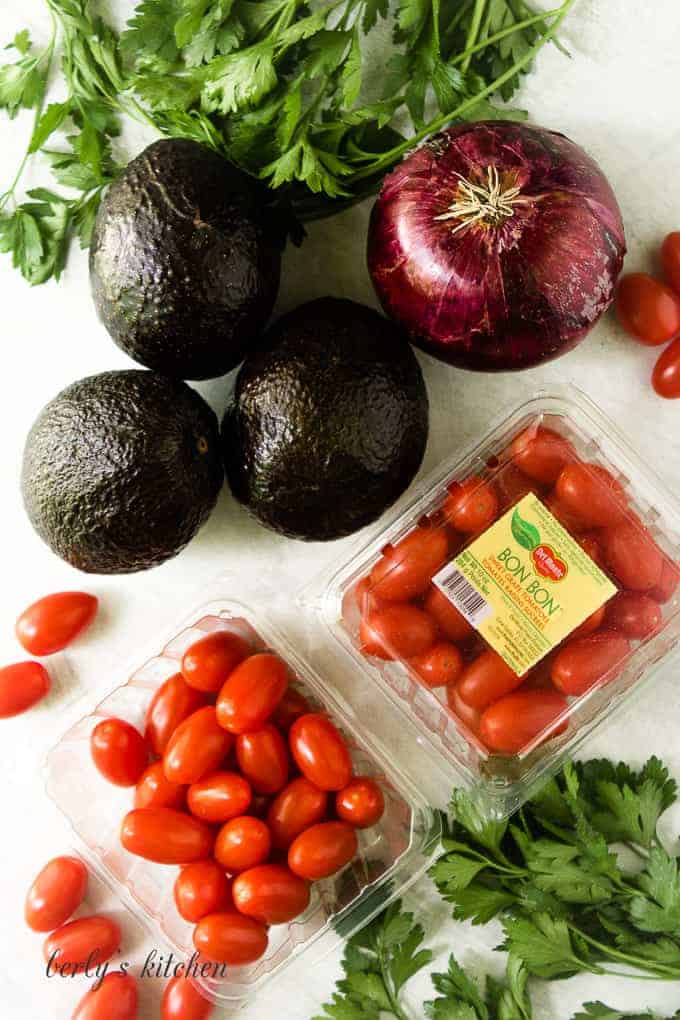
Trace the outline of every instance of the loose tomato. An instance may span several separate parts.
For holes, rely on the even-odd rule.
[[[411,659],[426,652],[436,641],[436,627],[432,618],[421,610],[411,605],[394,604],[373,612],[361,620],[360,639],[363,653],[385,659]]]
[[[448,642],[439,642],[423,655],[412,659],[410,664],[422,682],[427,686],[432,688],[454,683],[459,679],[464,667],[463,657],[456,645]]]
[[[0,668],[0,718],[10,718],[21,714],[32,707],[46,696],[50,689],[51,683],[50,677],[47,671],[40,663],[27,661],[10,665]]]
[[[134,804],[135,808],[157,807],[180,808],[184,806],[186,798],[186,787],[170,781],[165,775],[162,761],[158,761],[149,765],[145,770],[136,786]]]
[[[192,981],[182,976],[170,980],[166,985],[163,994],[161,1004],[161,1020],[208,1020],[213,1010],[213,1006],[199,991]]]
[[[527,476],[543,484],[549,485],[555,482],[566,465],[576,459],[576,454],[570,442],[554,430],[541,426],[531,426],[515,437],[509,448],[513,464]]]
[[[162,762],[152,762],[144,771],[135,791],[135,808],[184,808],[187,797],[187,788],[169,780],[165,775]]]
[[[287,850],[293,841],[301,832],[324,819],[327,810],[328,794],[316,786],[302,775],[295,779],[282,790],[269,807],[267,818],[274,846],[281,850]]]
[[[625,660],[630,651],[630,646],[626,637],[613,631],[600,631],[590,636],[571,640],[561,648],[554,660],[551,674],[554,686],[563,693],[572,696],[582,695],[603,679]]]
[[[209,857],[213,849],[214,835],[210,827],[190,815],[173,809],[152,807],[130,811],[124,818],[121,829],[121,842],[124,848],[133,854],[157,863],[182,865]]]
[[[499,509],[498,497],[492,485],[476,475],[460,483],[452,483],[449,487],[449,494],[444,505],[444,515],[457,531],[465,533],[475,533],[485,530],[496,519]]]
[[[432,577],[446,561],[449,551],[449,538],[445,527],[418,527],[386,552],[372,569],[371,578],[372,587],[368,590],[368,602],[372,603],[373,599],[398,602],[407,601],[420,595],[426,590]]]
[[[27,608],[18,619],[15,628],[17,639],[29,654],[39,656],[51,655],[65,648],[91,623],[97,613],[98,603],[97,597],[81,592],[63,592],[44,597]]]
[[[680,570],[675,564],[664,558],[660,577],[658,583],[649,591],[649,595],[658,603],[664,604],[670,601],[674,596],[680,582]]]
[[[660,355],[654,367],[652,377],[652,385],[657,394],[667,399],[677,399],[680,395],[680,337],[671,343]]]
[[[79,1002],[70,1020],[136,1020],[138,1013],[138,993],[136,981],[131,975],[117,970],[105,975]]]
[[[637,640],[643,640],[655,632],[660,626],[662,619],[662,614],[660,606],[650,595],[640,592],[622,591],[607,605],[607,625],[614,629],[622,631],[627,637]]]
[[[645,273],[633,273],[623,276],[619,284],[616,299],[616,310],[619,321],[623,329],[642,344],[649,346],[657,346],[670,340],[680,332],[680,299],[669,287]]]
[[[481,739],[490,750],[505,754],[517,754],[538,738],[548,740],[565,731],[568,725],[568,719],[559,719],[568,711],[568,703],[565,697],[556,691],[544,690],[518,690],[500,699],[485,710],[481,718],[479,731]]]
[[[471,707],[482,710],[494,701],[514,690],[522,684],[524,677],[518,677],[503,659],[493,649],[487,649],[465,667],[457,687],[457,691],[461,699]]]
[[[230,874],[236,874],[264,863],[269,856],[271,849],[271,835],[265,822],[253,816],[244,815],[230,820],[222,826],[218,834],[214,851],[215,858]]]
[[[249,782],[242,776],[235,772],[224,771],[211,773],[189,787],[187,799],[189,809],[196,817],[211,823],[222,823],[245,813],[250,806],[252,799],[252,789]]]
[[[452,712],[474,733],[478,733],[482,715],[481,711],[470,706],[461,698],[456,685],[451,685],[447,687],[447,703]]]
[[[99,722],[91,733],[90,746],[92,759],[99,772],[112,784],[123,787],[130,787],[136,785],[145,769],[148,761],[148,751],[143,736],[132,726],[123,720],[116,718],[110,718]]]
[[[45,941],[43,949],[44,959],[50,966],[50,971],[58,971],[62,977],[84,972],[89,967],[93,968],[111,959],[120,947],[122,937],[120,927],[113,919],[100,915],[93,915],[68,922],[51,933]]]
[[[680,232],[675,231],[668,234],[665,238],[661,248],[661,262],[664,275],[668,283],[675,292],[680,295]]]
[[[272,722],[277,728],[283,732],[288,732],[293,723],[302,716],[310,712],[310,706],[308,701],[299,691],[289,687],[275,711],[272,717]]]
[[[424,602],[424,609],[435,621],[442,635],[449,640],[457,643],[465,641],[475,633],[472,626],[439,588],[433,584],[429,589]]]
[[[604,530],[602,534],[602,545],[606,563],[624,587],[633,590],[647,591],[653,588],[659,583],[662,573],[664,559],[660,550],[645,527],[638,521],[628,518],[615,526]]]
[[[271,795],[279,792],[287,784],[289,772],[289,758],[285,741],[277,729],[272,724],[267,724],[259,730],[249,733],[238,735],[236,742],[236,755],[239,768],[257,794]]]
[[[573,630],[569,637],[572,640],[579,637],[585,637],[590,635],[597,631],[602,625],[604,621],[606,613],[606,607],[602,606],[593,613],[579,626]]]
[[[581,527],[603,527],[615,524],[625,516],[625,493],[623,487],[606,469],[599,465],[578,462],[567,465],[559,476],[555,488],[556,497],[562,507],[579,521]]]
[[[165,680],[155,693],[147,711],[145,733],[145,738],[154,754],[161,756],[165,753],[171,737],[179,725],[190,715],[206,704],[207,695],[189,686],[179,673]]]
[[[261,958],[267,950],[268,938],[265,927],[251,918],[235,912],[217,913],[203,918],[194,929],[193,940],[195,948],[205,960],[236,966],[247,965]]]
[[[206,706],[189,715],[173,733],[167,746],[163,760],[166,777],[174,782],[182,784],[193,784],[220,766],[233,745],[233,737],[219,725],[215,708],[211,706]]]
[[[283,698],[288,685],[288,670],[285,663],[277,656],[267,652],[248,657],[234,669],[220,690],[216,706],[218,723],[234,735],[258,729],[269,719]]]
[[[330,791],[340,790],[348,784],[352,774],[352,764],[346,742],[335,726],[326,716],[319,713],[311,713],[298,719],[291,729],[289,736],[290,747],[295,761],[300,771],[307,779],[321,790]]]
[[[348,785],[336,794],[336,812],[339,819],[346,822],[359,829],[368,828],[376,824],[382,818],[385,808],[384,796],[379,784],[369,777],[357,777],[352,779]]]
[[[215,860],[205,859],[188,864],[180,872],[175,881],[173,890],[175,903],[180,916],[188,922],[195,923],[210,914],[227,910],[232,904],[230,883],[223,869]]]
[[[88,882],[88,872],[82,861],[74,857],[62,856],[53,859],[41,870],[31,886],[26,899],[24,915],[27,925],[36,932],[49,932],[63,925],[75,911],[85,898]]]
[[[182,673],[188,685],[203,692],[215,692],[220,689],[235,667],[250,654],[251,648],[247,641],[236,633],[225,631],[216,631],[206,635],[188,648],[182,659]]]
[[[242,873],[234,880],[233,891],[234,904],[239,912],[267,925],[287,923],[302,914],[309,907],[310,897],[310,889],[307,881],[293,874],[287,867],[275,864],[256,867]]]
[[[347,865],[357,853],[358,845],[355,829],[345,822],[330,821],[315,825],[307,829],[294,840],[288,852],[288,866],[297,876],[311,881],[315,881],[331,876]]]

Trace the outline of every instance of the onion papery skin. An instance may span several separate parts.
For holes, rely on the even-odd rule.
[[[482,371],[519,370],[561,356],[583,339],[611,303],[626,249],[622,217],[612,189],[596,163],[582,149],[561,134],[533,126],[498,120],[454,126],[435,136],[411,153],[386,179],[372,211],[368,240],[368,266],[376,291],[386,313],[406,330],[414,344],[451,365]],[[482,220],[463,226],[450,207],[462,199],[461,180],[485,186],[491,166],[503,190],[519,188],[511,213],[501,221]]]

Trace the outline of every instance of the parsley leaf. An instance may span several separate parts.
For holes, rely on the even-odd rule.
[[[405,1020],[399,1004],[400,992],[408,980],[430,963],[433,954],[421,948],[425,936],[422,927],[414,921],[413,915],[403,911],[399,902],[395,902],[365,928],[347,941],[342,963],[345,976],[337,985],[338,990],[330,1002],[321,1007],[325,1011],[314,1020],[379,1020],[381,1012]]]

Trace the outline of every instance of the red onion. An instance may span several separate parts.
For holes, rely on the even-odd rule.
[[[596,163],[564,135],[532,126],[496,121],[460,125],[441,132],[410,154],[386,179],[372,212],[368,242],[368,266],[379,298],[387,314],[403,326],[414,343],[445,362],[467,368],[487,371],[524,368],[561,355],[581,341],[611,303],[625,252],[624,227],[612,189]]]

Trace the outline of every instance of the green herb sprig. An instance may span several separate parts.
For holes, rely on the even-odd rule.
[[[52,30],[45,48],[35,50],[27,32],[19,32],[10,46],[16,59],[0,66],[0,107],[13,117],[22,109],[34,110],[34,125],[26,153],[13,182],[0,198],[0,247],[33,285],[61,275],[72,237],[87,247],[103,191],[119,172],[110,144],[120,131],[121,117],[132,117],[165,136],[189,138],[210,146],[278,190],[302,221],[328,215],[374,192],[384,174],[416,143],[452,121],[497,117],[524,118],[523,111],[493,104],[511,99],[540,49],[554,37],[574,0],[563,0],[552,10],[538,15],[524,0],[298,0],[140,0],[124,32],[120,36],[99,16],[95,0],[45,0]],[[26,202],[16,199],[27,161],[38,154],[48,160],[61,191],[41,187],[28,193]],[[44,105],[59,53],[66,100]]]
[[[452,803],[453,822],[444,841],[445,854],[430,872],[442,896],[453,904],[453,917],[483,924],[499,916],[506,932],[503,947],[522,960],[530,974],[546,979],[564,978],[584,971],[596,974],[625,972],[665,980],[680,980],[680,877],[677,858],[665,849],[657,832],[660,816],[676,799],[676,785],[659,760],[653,757],[640,772],[602,760],[568,765],[560,776],[553,780],[508,823],[486,822],[466,794],[455,792]],[[625,847],[633,854],[636,867],[626,866],[618,849]]]

